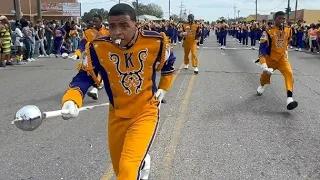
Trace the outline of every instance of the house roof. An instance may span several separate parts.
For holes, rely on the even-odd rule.
[[[157,21],[161,20],[163,19],[154,16],[148,15],[141,15],[137,17],[139,18],[137,19],[142,20]]]

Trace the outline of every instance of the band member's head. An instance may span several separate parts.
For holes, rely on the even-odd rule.
[[[100,29],[102,25],[102,19],[101,15],[97,14],[95,15],[94,15],[92,20],[93,22],[93,27],[97,29]]]
[[[112,7],[109,12],[108,17],[110,36],[114,42],[117,40],[121,40],[119,46],[123,47],[129,44],[134,36],[137,30],[136,23],[137,19],[136,16],[137,16],[136,12],[130,5],[122,3],[119,3]]]
[[[189,14],[188,17],[188,21],[189,23],[193,23],[194,21],[194,15],[193,14]]]
[[[282,11],[277,11],[279,12],[276,12],[274,16],[274,20],[275,26],[282,28],[283,28],[285,20],[286,20],[285,15],[286,14]]]

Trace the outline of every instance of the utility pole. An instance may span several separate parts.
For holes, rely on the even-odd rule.
[[[184,6],[183,5],[183,1],[181,1],[181,4],[179,8],[180,8],[180,21],[182,21],[182,15]]]
[[[37,14],[38,20],[42,20],[41,6],[41,0],[37,0]]]
[[[288,0],[287,11],[287,22],[291,21],[290,20],[290,15],[289,10],[291,9],[290,6],[290,0]]]
[[[256,12],[256,21],[258,21],[258,4],[257,0],[255,0],[256,10],[255,8]]]
[[[171,19],[171,0],[169,0],[169,22]]]
[[[138,18],[139,16],[139,0],[136,0],[136,11]],[[139,22],[139,17],[138,20]],[[119,1],[120,3],[120,0]]]
[[[15,9],[16,20],[20,20],[21,18],[21,5],[20,0],[14,0],[14,7],[15,5],[14,9]]]
[[[298,4],[298,0],[296,0],[295,7],[294,21],[296,24],[297,20],[297,10]]]
[[[236,21],[236,4],[234,4],[234,18]]]
[[[238,10],[238,19],[240,19],[239,13],[240,15],[240,10]]]

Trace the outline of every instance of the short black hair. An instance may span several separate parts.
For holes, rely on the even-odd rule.
[[[275,13],[274,18],[275,19],[279,16],[285,16],[285,13],[283,11],[279,11]]]
[[[102,16],[98,14],[93,15],[93,18],[98,18],[101,22],[102,20]]]
[[[125,15],[129,15],[131,20],[134,21],[138,20],[137,19],[137,15],[135,10],[129,5],[124,3],[121,3],[117,4],[111,8],[108,14],[108,17],[113,16]]]

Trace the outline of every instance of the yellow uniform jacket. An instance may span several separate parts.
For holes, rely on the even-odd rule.
[[[158,88],[169,91],[175,70],[173,66],[176,58],[171,51],[170,45],[168,39],[165,34],[152,31],[139,31],[137,30],[133,39],[125,48],[121,48],[115,45],[108,36],[94,40],[86,46],[87,58],[84,64],[86,67],[80,70],[78,74],[73,79],[63,98],[62,103],[72,99],[80,108],[82,105],[82,101],[88,89],[95,83],[99,83],[97,76],[98,72],[104,82],[105,88],[109,98],[110,105],[116,116],[124,118],[131,118],[138,114],[141,110],[149,105],[154,95]],[[156,71],[161,71],[161,76],[159,86],[156,85]]]
[[[190,42],[194,42],[194,41],[199,39],[200,35],[200,27],[199,25],[195,23],[191,24],[187,23],[188,24],[183,24],[182,29],[183,27],[183,32],[186,32],[187,34],[188,35],[184,36],[184,42],[188,43]]]
[[[92,41],[97,38],[107,36],[111,35],[110,34],[108,30],[102,26],[100,29],[91,28],[86,30],[83,32],[83,36],[79,44],[79,49],[74,53],[80,57],[82,53],[83,52],[85,51],[85,47],[87,43]]]
[[[271,60],[278,61],[284,58],[286,58],[286,52],[288,48],[288,46],[292,36],[291,28],[286,27],[285,26],[283,30],[281,30],[277,27],[275,26],[264,32],[263,33],[260,39],[259,55],[260,63],[266,63],[267,60]]]

